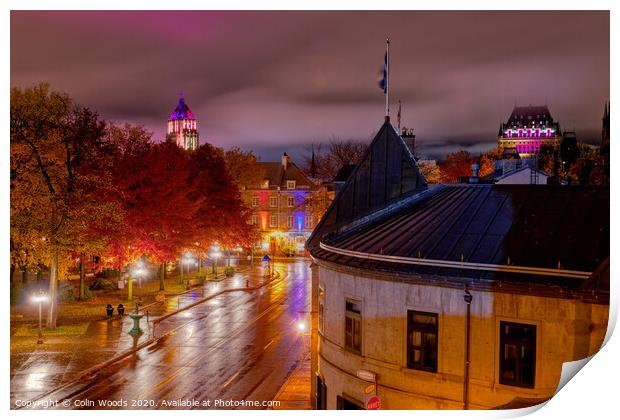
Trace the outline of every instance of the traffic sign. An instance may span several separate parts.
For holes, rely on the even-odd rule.
[[[366,403],[366,409],[369,410],[380,410],[381,408],[381,399],[377,396],[375,395],[368,399]]]

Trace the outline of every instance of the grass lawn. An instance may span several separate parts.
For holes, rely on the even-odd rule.
[[[62,325],[52,329],[48,328],[43,328],[43,332],[44,336],[54,336],[77,335],[81,335],[85,333],[90,323],[80,323],[82,324],[68,325]],[[38,327],[32,328],[32,324],[28,325],[23,325],[19,326],[15,332],[14,337],[23,337],[38,336]]]

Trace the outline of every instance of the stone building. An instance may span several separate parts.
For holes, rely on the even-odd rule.
[[[181,94],[176,108],[169,116],[167,126],[167,139],[174,141],[178,146],[187,150],[194,150],[198,148],[199,144],[199,136],[196,117],[185,102],[183,95]]]
[[[260,239],[255,247],[273,255],[291,255],[304,253],[304,244],[322,214],[319,209],[326,207],[322,200],[327,199],[327,191],[321,186],[310,180],[285,152],[281,158],[281,162],[257,162],[265,177],[260,185],[241,186],[241,192],[244,202],[252,210],[249,223],[255,226],[260,234]]]
[[[380,129],[361,164],[357,166],[306,243],[312,257],[313,308],[312,339],[312,398],[316,408],[339,409],[363,408],[372,396],[378,396],[382,409],[487,409],[529,406],[548,400],[556,391],[563,363],[584,358],[598,351],[606,333],[609,299],[609,188],[585,186],[457,184],[436,186],[428,189],[402,139],[387,120]]]
[[[543,144],[550,145],[555,149],[559,148],[562,139],[560,126],[558,122],[553,119],[547,106],[533,106],[529,106],[521,107],[515,106],[508,120],[500,125],[498,136],[498,145],[504,149],[504,156],[513,156],[516,152],[521,158],[530,157],[538,153]]]

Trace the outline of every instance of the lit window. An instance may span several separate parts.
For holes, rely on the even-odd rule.
[[[287,184],[287,189],[291,190],[296,188],[296,181],[292,180],[288,180],[286,186]]]
[[[253,196],[252,199],[252,207],[258,207],[259,205],[259,200],[258,196]]]
[[[312,225],[313,219],[311,214],[306,214],[305,217],[305,221],[304,219],[305,224],[305,228],[308,229],[312,229]]]
[[[270,198],[270,207],[277,207],[278,203],[278,198],[277,196],[273,196],[271,197]]]
[[[325,293],[323,288],[319,288],[319,299],[318,320],[318,330],[322,333],[324,334],[324,297]]]
[[[361,302],[347,299],[345,305],[345,349],[358,353],[361,353],[362,332],[361,327]]]
[[[500,383],[513,386],[533,388],[535,383],[536,336],[536,326],[532,325],[513,323],[501,321],[500,326]]]
[[[407,311],[407,368],[422,370],[433,372],[437,372],[438,327],[438,314],[415,311]]]
[[[293,226],[293,217],[292,215],[288,215],[287,218],[287,228],[292,228]]]
[[[287,201],[288,207],[294,207],[295,203],[295,198],[293,197],[288,197]]]
[[[252,215],[251,218],[251,224],[254,225],[258,225],[259,221],[258,215]]]
[[[270,180],[267,179],[263,180],[262,184],[262,188],[267,189],[269,188],[269,181]]]
[[[276,215],[270,215],[270,227],[278,227],[278,216]]]

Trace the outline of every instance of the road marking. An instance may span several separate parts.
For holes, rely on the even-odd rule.
[[[241,371],[238,371],[230,377],[223,385],[222,388],[227,388],[228,386],[233,380],[239,376],[240,372]]]
[[[274,340],[273,338],[268,344],[263,347],[263,350],[266,350],[272,343],[273,345]]]

